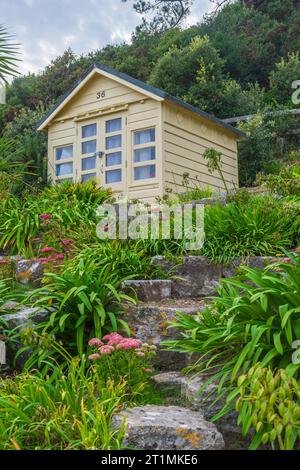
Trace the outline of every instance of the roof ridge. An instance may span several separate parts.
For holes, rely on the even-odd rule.
[[[246,137],[243,132],[211,114],[204,111],[199,108],[184,101],[160,89],[133,77],[123,72],[118,71],[106,65],[94,62],[81,76],[61,97],[39,121],[36,126],[36,128],[40,127],[81,83],[92,71],[97,69],[108,73],[123,80],[162,98],[172,102],[200,116],[210,120],[232,132],[242,137]]]

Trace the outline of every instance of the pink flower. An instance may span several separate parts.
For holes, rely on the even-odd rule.
[[[121,350],[133,349],[137,349],[141,346],[142,342],[139,340],[128,338],[124,338],[116,347],[116,349]]]
[[[104,346],[104,344],[101,340],[97,338],[94,338],[90,340],[88,344],[89,344],[90,347],[99,347],[99,348],[103,346]]]
[[[62,246],[66,246],[70,245],[74,243],[74,240],[68,239],[63,240],[60,244]]]
[[[289,258],[284,258],[282,261],[284,263],[289,264],[293,261]]]
[[[112,342],[112,344],[117,344],[124,339],[120,334],[116,333],[112,333],[103,337],[102,339],[106,341]]]
[[[65,255],[63,254],[57,254],[53,257],[56,259],[61,260],[59,259],[64,259],[65,257]]]
[[[45,265],[51,263],[52,263],[57,260],[54,259],[52,258],[41,258],[39,261],[41,265]]]
[[[104,345],[106,346],[102,346],[99,350],[102,355],[110,355],[114,350],[114,348],[108,345]]]
[[[98,353],[94,354],[91,354],[88,358],[88,359],[93,361],[99,359],[100,359],[101,355],[100,357],[100,354],[96,354]]]
[[[0,259],[0,264],[3,265],[8,265],[9,263],[9,261],[5,259],[1,260]]]
[[[151,373],[155,370],[152,368],[144,368],[144,372],[149,373]]]
[[[144,357],[145,355],[143,352],[139,351],[137,353],[136,351],[136,356],[140,357]]]
[[[34,242],[38,242],[42,240],[38,237],[37,237],[33,239]]]
[[[40,253],[46,253],[55,252],[56,250],[54,248],[50,247],[45,247],[41,249],[40,248]]]
[[[43,220],[51,219],[53,217],[49,214],[42,214],[38,217]]]

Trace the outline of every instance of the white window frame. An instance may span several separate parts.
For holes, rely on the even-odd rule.
[[[124,116],[120,115],[112,116],[106,115],[103,120],[105,155],[102,157],[104,158],[103,171],[103,184],[107,187],[112,187],[113,190],[117,185],[121,185],[124,183],[125,173],[124,169],[125,167],[124,163],[126,154],[125,143],[125,128],[126,128]],[[121,129],[117,131],[110,132],[106,132],[106,121],[116,120],[114,119],[121,119]],[[119,134],[121,137],[121,147],[115,147],[110,149],[106,149],[106,139],[110,137],[118,136]],[[114,170],[121,170],[121,180],[111,183],[106,183],[106,173]],[[114,165],[106,165],[106,160],[109,155],[116,152],[121,153],[121,163]]]
[[[158,181],[158,145],[158,128],[156,124],[149,123],[149,125],[141,127],[131,129],[131,167],[132,165],[131,177],[132,185],[137,186],[142,186],[152,184]],[[134,162],[134,156],[135,150],[143,149],[155,147],[155,159],[150,160],[146,160],[142,162]],[[155,131],[155,139],[154,141],[142,144],[135,144],[134,139],[135,133],[148,130],[153,128]],[[149,178],[135,180],[135,168],[148,166],[155,165],[155,177]]]
[[[79,150],[80,154],[79,163],[79,174],[80,176],[79,181],[82,182],[82,177],[86,175],[92,174],[96,174],[95,178],[97,179],[98,175],[97,152],[97,147],[99,140],[99,122],[96,118],[95,122],[91,119],[89,123],[85,122],[80,123],[79,130],[80,135],[79,142]],[[82,163],[84,159],[90,158],[96,156],[95,168],[87,170],[82,170]],[[95,152],[83,154],[82,151],[82,145],[87,142],[91,142],[92,141],[96,141],[96,150]],[[96,136],[83,137],[83,128],[92,125],[96,125]]]
[[[75,148],[74,143],[64,143],[66,144],[56,145],[54,148],[54,175],[55,181],[56,183],[62,181],[62,180],[71,179],[71,177],[74,182],[75,167],[74,166],[75,165],[74,152]],[[71,163],[73,164],[73,169],[72,173],[57,176],[56,172],[57,166],[57,165],[64,164],[66,163]],[[57,149],[61,149],[66,147],[72,147],[73,155],[71,158],[69,158],[57,160]]]

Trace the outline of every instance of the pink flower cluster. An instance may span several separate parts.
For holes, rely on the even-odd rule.
[[[7,259],[1,259],[0,261],[0,265],[6,265],[10,264],[10,261]]]
[[[89,360],[95,360],[99,359],[103,355],[108,355],[118,350],[134,350],[138,356],[144,356],[144,352],[140,349],[143,343],[140,340],[131,338],[125,338],[121,335],[117,333],[112,333],[103,337],[102,340],[94,338],[89,341],[89,346],[97,349],[99,351],[89,356]]]

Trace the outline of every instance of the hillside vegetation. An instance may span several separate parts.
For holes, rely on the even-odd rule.
[[[51,63],[39,74],[30,74],[16,78],[7,90],[7,105],[0,108],[0,159],[21,161],[33,176],[27,175],[27,180],[39,178],[40,183],[46,182],[46,138],[36,132],[34,126],[39,118],[73,83],[94,62],[102,63],[160,88],[205,110],[222,118],[259,113],[255,120],[241,126],[249,134],[249,141],[240,145],[240,185],[252,185],[258,172],[278,172],[278,162],[284,158],[289,160],[289,152],[299,148],[299,133],[293,132],[299,128],[299,117],[294,115],[261,117],[265,112],[297,107],[292,101],[292,82],[300,79],[300,34],[300,11],[293,0],[270,0],[258,9],[252,7],[255,2],[229,2],[213,16],[209,16],[201,23],[185,29],[171,28],[161,32],[137,29],[130,42],[107,46],[78,57],[69,49]]]

